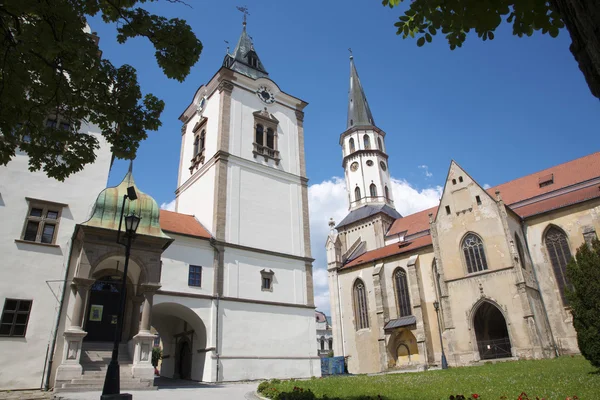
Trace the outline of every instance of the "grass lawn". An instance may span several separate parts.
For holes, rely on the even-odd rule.
[[[380,395],[385,399],[406,400],[410,399],[447,400],[451,394],[464,394],[467,398],[474,393],[478,394],[480,400],[497,400],[505,396],[509,400],[516,400],[521,392],[526,392],[530,399],[562,400],[575,395],[582,400],[600,400],[600,374],[581,356],[542,360],[506,362],[475,367],[452,368],[444,371],[440,370],[410,373],[369,376],[362,375],[356,376],[332,377],[302,381],[286,381],[273,385],[282,392],[291,392],[295,386],[311,390],[319,399],[324,395],[331,397],[338,397],[345,400],[356,399],[363,395],[375,396]]]

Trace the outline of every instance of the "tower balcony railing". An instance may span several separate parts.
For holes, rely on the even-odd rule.
[[[280,155],[279,151],[263,145],[253,142],[253,152],[255,159],[259,155],[264,157],[266,162],[269,159],[273,159],[277,165],[279,165],[280,159]]]
[[[375,203],[381,203],[382,201],[393,207],[394,205],[394,201],[384,196],[365,196],[367,197],[363,197],[358,200],[352,201],[350,202],[350,206],[353,207],[364,204]]]

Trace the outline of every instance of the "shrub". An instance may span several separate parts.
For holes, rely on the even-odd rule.
[[[582,355],[594,366],[600,369],[600,296],[597,295],[600,291],[600,240],[594,240],[591,247],[585,243],[577,249],[576,256],[572,258],[567,266],[567,276],[572,286],[572,290],[567,289],[566,294],[573,316],[573,324],[577,334],[578,345]]]
[[[159,348],[161,347],[153,347],[152,351],[151,362],[152,366],[156,368],[158,366],[158,362],[162,359],[162,350]]]
[[[270,385],[268,381],[264,381],[259,384],[257,390],[259,393],[263,393],[266,389],[270,387]]]
[[[279,379],[273,378],[275,379],[271,379],[270,383],[274,385],[275,384],[280,384],[281,382],[281,380]]]

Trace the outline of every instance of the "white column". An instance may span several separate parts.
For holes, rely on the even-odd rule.
[[[156,336],[150,332],[151,326],[151,318],[153,298],[156,291],[161,287],[160,284],[155,284],[145,283],[140,286],[140,291],[144,296],[142,315],[139,331],[133,338],[135,347],[133,360],[132,375],[139,378],[151,380],[154,378],[154,368],[151,363],[151,359],[153,343]]]

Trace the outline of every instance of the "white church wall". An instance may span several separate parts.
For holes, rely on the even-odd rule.
[[[200,172],[201,175],[193,178],[193,183],[185,188],[177,197],[177,212],[185,214],[194,215],[209,232],[213,233],[214,199],[214,193],[215,169],[214,166]],[[184,171],[184,174],[189,173],[189,171]]]
[[[25,337],[0,337],[0,364],[5,366],[18,359],[19,368],[3,368],[0,378],[0,389],[39,388],[44,368],[46,352],[54,327],[66,261],[75,224],[85,221],[89,216],[93,202],[100,191],[104,189],[107,181],[111,157],[109,149],[102,136],[97,135],[100,145],[95,163],[87,166],[81,171],[62,182],[47,177],[43,171],[32,172],[28,171],[28,156],[20,152],[4,167],[0,167],[0,235],[4,240],[0,241],[0,250],[4,258],[0,272],[0,307],[4,307],[5,299],[33,300]],[[28,198],[65,204],[53,208],[62,210],[56,233],[55,245],[34,244],[20,241],[28,211]],[[98,132],[97,128],[83,125],[81,131],[89,133]]]
[[[226,240],[232,243],[295,255],[303,255],[304,245],[301,186],[299,178],[294,176],[259,166],[252,162],[230,156],[228,164],[228,187]]]
[[[314,309],[293,307],[275,306],[242,302],[221,301],[222,313],[223,350],[220,359],[222,367],[222,380],[227,381],[248,380],[268,378],[283,378],[320,376],[320,365],[317,353],[317,348]]]
[[[214,259],[214,251],[207,240],[192,238],[174,234],[169,232],[168,235],[175,239],[169,248],[162,254],[161,286],[161,290],[173,292],[189,293],[211,295],[214,293],[213,287],[214,275],[213,263]],[[189,265],[201,266],[202,270],[201,287],[191,286],[188,285]]]
[[[229,248],[225,249],[225,273],[224,296],[229,297],[294,304],[306,304],[306,274],[304,261],[297,260],[261,253]],[[262,270],[270,271],[274,273],[272,281],[272,291],[262,290]]]

